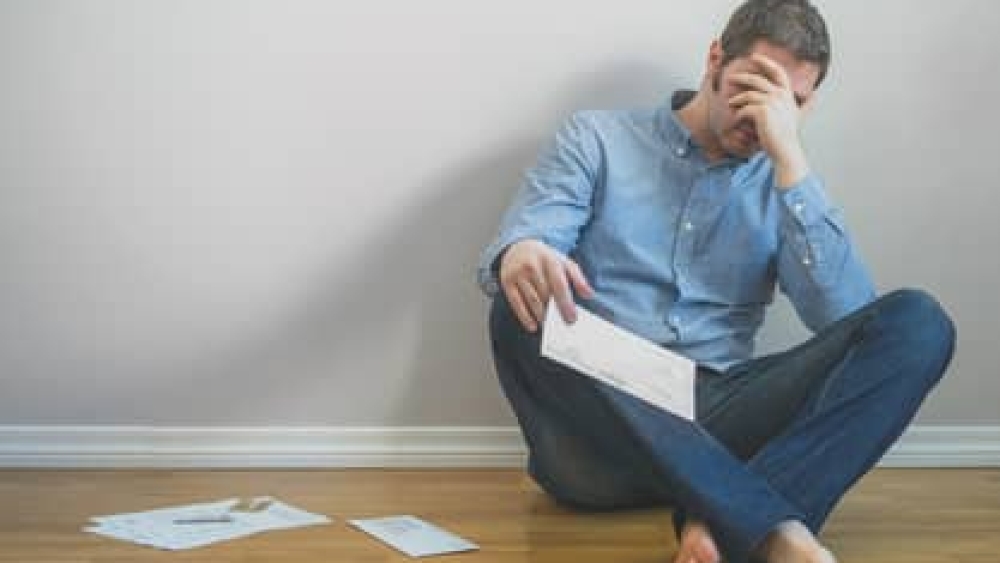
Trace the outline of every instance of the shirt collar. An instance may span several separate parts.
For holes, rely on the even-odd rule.
[[[667,144],[671,152],[680,157],[685,157],[696,151],[700,154],[701,150],[696,143],[687,127],[682,123],[677,115],[677,111],[681,109],[695,97],[696,91],[685,89],[675,90],[668,103],[662,106],[657,110],[656,119],[656,125],[660,135]],[[747,158],[731,157],[710,165],[711,167],[724,166],[736,167],[748,163],[753,157]]]
[[[690,101],[696,93],[690,90],[678,90],[673,93],[668,104],[665,104],[658,109],[656,115],[656,126],[661,137],[668,145],[671,151],[685,156],[695,147],[690,132],[677,117],[676,112]]]

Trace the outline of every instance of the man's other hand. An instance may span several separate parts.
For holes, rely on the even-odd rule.
[[[566,323],[573,323],[577,319],[573,295],[574,290],[582,297],[588,299],[593,296],[593,290],[577,264],[553,248],[537,240],[525,239],[511,245],[505,252],[501,260],[499,275],[502,289],[515,314],[526,330],[534,333],[544,321],[546,303],[553,297]]]

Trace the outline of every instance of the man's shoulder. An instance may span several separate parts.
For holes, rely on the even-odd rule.
[[[575,111],[570,115],[569,120],[582,126],[598,129],[631,126],[652,125],[657,111],[655,108],[619,108],[617,109],[583,109]]]
[[[569,116],[566,126],[602,145],[611,146],[619,146],[625,141],[647,138],[656,131],[656,109],[644,108],[627,108],[625,109],[593,109],[577,110]]]

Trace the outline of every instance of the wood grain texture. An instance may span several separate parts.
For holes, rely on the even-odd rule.
[[[675,548],[667,510],[579,515],[556,506],[519,470],[189,471],[16,471],[0,471],[0,563],[96,563],[212,561],[216,563],[282,561],[309,563],[412,561],[345,524],[347,519],[409,513],[424,518],[481,545],[481,551],[447,556],[448,563],[505,563],[670,562]],[[824,538],[842,563],[994,563],[1000,560],[1000,470],[882,470],[867,476],[840,506],[825,529]],[[252,495],[272,495],[304,509],[333,517],[331,525],[268,533],[190,551],[165,552],[98,537],[81,531],[89,516],[147,509],[169,505]]]

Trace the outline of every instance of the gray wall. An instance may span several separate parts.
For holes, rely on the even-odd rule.
[[[509,425],[512,421],[492,379],[483,318],[487,306],[473,285],[474,260],[542,140],[573,109],[657,104],[675,87],[697,84],[709,42],[734,4],[727,0],[650,0],[619,3],[521,0],[486,3],[455,0],[339,2],[273,1],[0,1],[0,424],[327,425]],[[813,160],[844,209],[882,289],[914,284],[933,290],[952,312],[961,330],[959,353],[950,375],[921,416],[927,424],[999,424],[995,340],[1000,328],[997,197],[1000,78],[995,71],[1000,3],[987,1],[823,1],[836,40],[836,66],[806,133]],[[766,350],[803,337],[786,305],[779,305],[762,341]]]

